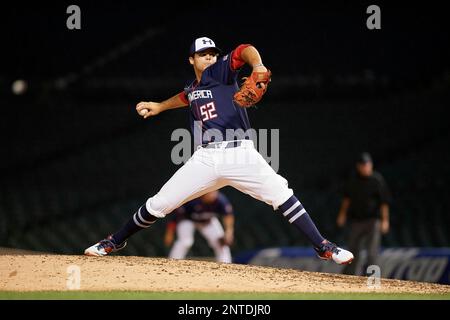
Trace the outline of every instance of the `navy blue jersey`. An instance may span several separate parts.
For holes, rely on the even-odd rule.
[[[219,193],[218,198],[214,202],[209,204],[205,203],[199,198],[197,198],[186,203],[182,206],[175,210],[175,219],[177,222],[184,219],[188,219],[197,222],[209,222],[212,217],[217,216],[223,216],[233,214],[232,204],[229,201],[223,194]]]
[[[240,69],[233,69],[232,64],[233,52],[218,58],[216,63],[206,68],[199,83],[196,79],[184,88],[184,93],[189,103],[190,113],[191,130],[194,135],[194,122],[201,123],[202,143],[206,143],[214,141],[246,139],[246,137],[243,133],[250,128],[250,125],[246,109],[235,104],[233,100],[233,96],[239,89],[237,82],[237,77]],[[221,133],[208,136],[204,134],[207,129],[213,129],[217,130]],[[227,129],[235,130],[236,136],[227,139]]]

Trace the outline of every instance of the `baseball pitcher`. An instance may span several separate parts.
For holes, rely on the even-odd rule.
[[[287,180],[275,172],[254,147],[252,141],[246,137],[245,132],[251,128],[246,108],[257,104],[267,91],[271,78],[271,72],[264,65],[257,49],[249,44],[242,44],[227,54],[220,56],[221,51],[210,38],[201,37],[194,40],[189,50],[189,63],[192,65],[195,77],[181,92],[162,102],[139,102],[136,107],[137,112],[145,119],[171,109],[188,107],[192,130],[195,138],[196,130],[201,131],[201,141],[193,155],[162,187],[159,192],[148,199],[121,229],[86,249],[85,255],[104,256],[121,249],[125,247],[127,239],[135,233],[148,227],[158,219],[162,218],[190,200],[226,186],[231,186],[273,207],[277,214],[285,218],[307,237],[316,251],[319,258],[334,261],[339,264],[349,264],[353,259],[352,253],[325,239],[318,230],[306,210],[288,186]],[[239,71],[246,63],[253,69],[241,87],[237,83]]]

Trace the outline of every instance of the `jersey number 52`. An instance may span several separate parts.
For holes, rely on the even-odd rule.
[[[211,119],[217,117],[216,110],[214,103],[215,102],[210,102],[210,103],[200,106],[199,109],[201,113],[203,122]]]

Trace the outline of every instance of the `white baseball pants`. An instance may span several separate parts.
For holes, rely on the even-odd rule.
[[[288,188],[288,181],[276,173],[255,148],[252,140],[241,140],[241,145],[233,148],[226,148],[228,141],[215,144],[216,148],[208,148],[198,147],[191,158],[165,183],[158,193],[146,201],[146,208],[153,215],[159,218],[163,218],[177,208],[187,202],[209,192],[219,189],[225,186],[231,186],[251,196],[272,206],[275,210],[293,195],[292,189]]]

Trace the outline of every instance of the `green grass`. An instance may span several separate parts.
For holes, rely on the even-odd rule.
[[[141,299],[150,300],[337,300],[435,300],[450,300],[450,294],[396,294],[374,293],[275,293],[209,293],[187,292],[169,292],[165,293],[161,292],[127,291],[104,291],[100,292],[76,291],[64,291],[60,292],[54,291],[14,292],[0,291],[0,300],[94,300],[98,299],[105,300],[114,300],[118,299],[123,300],[143,300]]]

